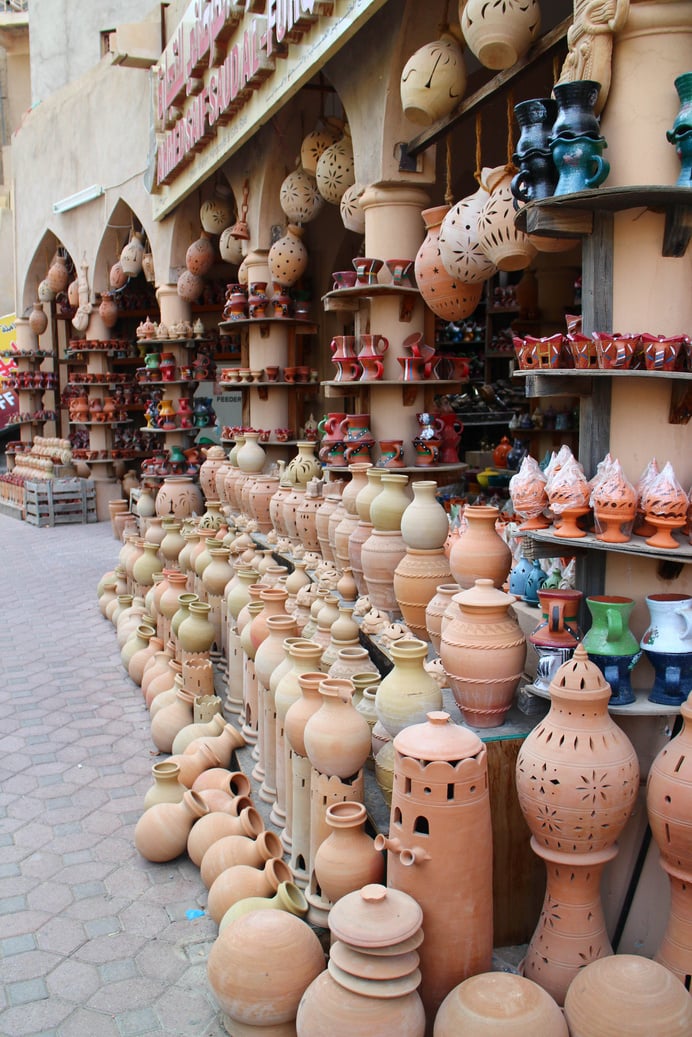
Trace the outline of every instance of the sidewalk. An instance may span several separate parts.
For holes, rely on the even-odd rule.
[[[206,903],[206,892],[196,867],[186,858],[162,866],[145,862],[133,847],[133,833],[151,777],[155,751],[149,736],[149,720],[140,692],[122,668],[113,629],[99,612],[95,591],[100,575],[114,567],[119,548],[108,523],[40,529],[0,515],[0,568],[3,592],[0,629],[0,1036],[14,1037],[227,1037],[206,979],[206,956],[218,930],[209,917],[187,917]]]

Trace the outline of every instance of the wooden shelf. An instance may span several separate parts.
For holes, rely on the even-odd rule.
[[[464,462],[460,462],[452,464],[440,464],[403,466],[397,467],[388,467],[379,465],[375,462],[374,467],[386,472],[410,474],[415,473],[438,472],[462,472],[468,470],[469,465]],[[325,465],[325,471],[344,472],[348,472],[352,470],[350,466]]]
[[[534,541],[534,553],[543,557],[565,556],[588,551],[596,551],[610,553],[617,553],[679,565],[692,563],[692,545],[679,533],[672,534],[680,546],[676,549],[662,549],[648,546],[644,538],[634,535],[632,539],[621,544],[605,542],[596,538],[595,534],[587,533],[583,538],[564,538],[556,536],[554,531],[548,530],[526,531],[522,534]],[[541,549],[545,547],[556,548],[553,552]],[[535,551],[540,544],[538,552]]]
[[[550,237],[578,237],[591,235],[594,229],[594,213],[601,212],[611,213],[640,208],[665,215],[662,256],[680,258],[685,254],[692,231],[692,189],[675,185],[634,185],[621,187],[607,187],[552,197],[528,203],[519,209],[515,217],[515,224],[520,230]]]
[[[419,288],[412,286],[401,286],[390,284],[372,284],[334,290],[325,294],[322,298],[323,307],[326,312],[337,312],[341,311],[354,312],[358,309],[361,300],[376,297],[388,296],[399,299],[399,321],[403,323],[410,323],[415,303],[420,296]]]
[[[404,406],[410,406],[414,404],[420,391],[467,384],[468,379],[429,379],[417,381],[404,381],[400,379],[389,380],[382,379],[378,380],[326,381],[320,383],[325,390],[325,398],[338,398],[350,396],[372,388],[397,386],[402,389],[402,401]]]
[[[216,427],[212,425],[204,426],[203,427],[195,426],[188,428],[183,428],[177,427],[173,429],[166,429],[154,427],[142,427],[138,430],[143,433],[160,434],[166,435],[175,433],[196,434],[206,429]]]

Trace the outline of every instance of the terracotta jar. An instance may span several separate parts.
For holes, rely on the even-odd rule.
[[[449,557],[452,576],[462,589],[470,589],[478,578],[490,578],[496,588],[502,588],[512,565],[512,557],[510,549],[496,530],[496,524],[499,517],[499,509],[488,506],[467,506],[464,510],[464,518],[467,523],[466,528],[453,543]]]
[[[505,972],[490,972],[470,977],[451,990],[436,1013],[434,1031],[435,1037],[455,1037],[464,1032],[480,1037],[499,1037],[503,1034],[517,1037],[569,1037],[567,1025],[560,1009],[550,995],[537,984],[523,977]]]
[[[377,530],[373,528],[372,532],[361,548],[361,561],[364,579],[372,606],[393,613],[398,608],[393,586],[393,573],[406,554],[406,547],[401,532]]]
[[[287,779],[287,801],[292,787],[291,806],[291,870],[295,881],[302,886],[306,886],[309,877],[307,872],[310,844],[310,788],[311,766],[304,740],[305,727],[311,716],[321,708],[322,700],[319,689],[325,675],[321,671],[314,670],[298,674],[298,680],[301,696],[287,708],[284,726],[285,737],[288,748]],[[290,767],[291,785],[288,784],[288,771]]]
[[[660,853],[660,863],[670,882],[671,902],[667,925],[655,957],[685,984],[689,974],[692,957],[692,909],[689,892],[692,881],[692,798],[689,793],[692,770],[692,702],[686,700],[680,708],[683,721],[682,730],[658,753],[651,766],[647,781],[647,809],[652,833]]]
[[[384,856],[375,849],[373,839],[364,832],[367,815],[366,808],[362,803],[342,802],[327,806],[326,823],[332,832],[317,850],[314,862],[315,875],[321,891],[333,904],[343,896],[368,884],[381,882],[384,874]]]
[[[176,632],[180,647],[184,653],[197,654],[208,652],[214,643],[215,632],[214,627],[209,620],[210,607],[208,603],[199,601],[194,601],[189,604],[189,614],[185,620],[180,622]]]
[[[191,788],[197,777],[206,770],[218,768],[222,765],[223,761],[210,745],[196,742],[194,746],[190,747],[184,754],[178,754],[170,757],[180,768],[179,782],[187,788]]]
[[[616,954],[587,963],[579,970],[569,987],[565,1001],[565,1018],[571,1037],[609,1037],[625,1033],[634,1037],[644,1037],[649,1034],[664,1034],[668,1037],[684,1037],[692,1032],[692,999],[685,987],[661,964],[640,956],[628,954]]]
[[[490,195],[480,211],[478,218],[478,239],[479,247],[500,271],[515,271],[527,268],[536,255],[537,251],[529,236],[516,227],[514,221],[514,197],[511,190],[512,172],[508,172],[504,165],[489,172],[485,183]]]
[[[313,767],[323,774],[347,779],[359,771],[367,759],[370,749],[370,731],[366,721],[355,709],[351,701],[352,686],[350,682],[326,678],[320,684],[321,707],[307,720],[303,735],[307,755]]]
[[[451,573],[447,556],[442,547],[430,549],[419,549],[408,546],[405,557],[397,564],[393,577],[393,590],[404,621],[415,636],[424,640],[428,637],[426,618],[426,608],[437,591],[438,586],[451,579]]]
[[[558,667],[572,656],[576,644],[581,640],[581,631],[578,625],[578,613],[582,596],[581,590],[547,588],[543,587],[537,593],[541,608],[542,618],[528,638],[539,656],[536,675],[535,684],[546,691]]]
[[[247,897],[256,896],[268,897],[275,893],[280,883],[291,881],[291,870],[282,858],[270,858],[260,867],[242,864],[234,865],[222,872],[210,887],[207,900],[207,911],[211,918],[220,926],[226,913],[234,904]]]
[[[277,835],[270,831],[263,831],[254,840],[242,835],[225,836],[213,844],[204,855],[200,869],[201,878],[208,889],[217,877],[226,869],[238,864],[247,864],[260,868],[263,863],[273,857],[281,858],[282,848]]]
[[[151,738],[157,748],[162,752],[171,753],[173,741],[178,732],[193,722],[193,712],[194,696],[182,687],[182,678],[175,683],[175,690],[170,704],[164,705],[156,710],[152,707]]]
[[[189,833],[195,821],[208,813],[208,809],[197,793],[188,790],[184,794],[182,800],[177,803],[166,802],[155,804],[143,814],[135,826],[134,839],[135,845],[139,853],[148,860],[155,862],[166,862],[174,859],[185,851]]]
[[[178,778],[180,771],[178,764],[169,760],[155,762],[152,767],[152,773],[153,783],[145,795],[144,800],[144,809],[146,810],[158,803],[179,803],[182,799],[186,790],[184,786],[179,783]]]
[[[274,910],[281,910],[302,918],[307,914],[308,908],[307,900],[298,886],[293,881],[280,883],[274,895],[269,897],[249,897],[241,900],[228,909],[223,917],[219,927],[220,932],[238,918],[255,911]]]
[[[275,743],[276,765],[276,795],[275,812],[279,821],[285,827],[280,836],[285,847],[290,848],[292,841],[293,792],[292,779],[292,766],[289,747],[286,737],[286,719],[288,711],[301,697],[299,678],[303,673],[314,672],[318,669],[321,656],[320,647],[312,642],[296,637],[288,647],[287,654],[290,666],[276,682],[274,694],[274,701],[276,712],[276,734]]]
[[[403,638],[392,645],[389,650],[394,666],[377,687],[376,704],[378,718],[392,738],[406,727],[423,722],[429,711],[440,709],[442,705],[442,695],[438,683],[428,674],[423,665],[427,656],[428,646],[426,642],[418,639]]]
[[[278,476],[261,473],[256,477],[249,492],[249,509],[250,517],[257,523],[258,531],[265,534],[273,529],[270,514],[270,501],[278,489],[279,481]]]
[[[201,515],[204,510],[202,493],[190,476],[166,476],[157,494],[155,504],[157,514],[163,518],[173,517],[177,520],[181,520],[194,514]]]
[[[456,701],[467,724],[477,727],[494,727],[502,724],[510,707],[524,667],[526,648],[526,641],[518,623],[508,610],[516,599],[493,586],[491,579],[477,579],[473,588],[458,593],[453,599],[457,611],[441,630],[440,656]]]
[[[438,655],[440,654],[441,632],[446,611],[450,606],[455,595],[459,593],[461,589],[457,583],[445,583],[438,585],[434,594],[426,606],[425,615],[426,628],[428,637]]]
[[[477,190],[472,194],[462,199],[447,212],[442,221],[438,242],[443,265],[449,274],[465,283],[482,282],[488,280],[497,270],[492,262],[478,246],[478,214],[488,198],[488,191],[483,185],[483,176]],[[487,174],[488,170],[483,170],[483,175]]]
[[[229,1018],[229,1028],[236,1032],[252,1032],[253,1027],[266,1032],[283,1025],[292,1023],[295,1018],[300,1000],[305,990],[324,968],[324,954],[318,938],[309,926],[298,917],[283,911],[261,911],[244,915],[223,930],[211,948],[207,963],[207,973],[212,992],[221,1009]]]
[[[260,815],[254,807],[245,807],[236,818],[224,812],[211,812],[201,820],[202,824],[196,823],[190,833],[187,843],[188,857],[199,867],[206,852],[217,840],[232,835],[242,835],[252,839],[258,837],[264,829],[264,825]]]
[[[226,725],[226,721],[221,710],[221,701],[216,698],[215,703],[217,710],[208,721],[197,720],[180,731],[173,742],[173,754],[182,754],[195,740],[209,736],[218,735]],[[197,708],[199,700],[196,700],[194,713],[198,712]]]
[[[369,509],[370,519],[375,530],[390,531],[400,531],[403,514],[411,504],[411,496],[408,490],[409,476],[400,473],[383,471],[381,477],[381,491],[371,499]]]
[[[429,1018],[433,1018],[441,1002],[455,985],[470,976],[490,969],[493,941],[492,896],[492,842],[486,749],[477,734],[451,722],[447,712],[430,712],[425,723],[405,728],[394,738],[394,776],[389,837],[378,836],[374,845],[388,848],[388,884],[413,896],[423,910],[426,938],[419,949],[422,977],[420,992]],[[461,870],[457,865],[462,856],[467,864]],[[473,917],[473,925],[462,924],[466,917]]]
[[[379,670],[371,659],[369,651],[363,646],[357,643],[340,648],[335,659],[330,666],[328,672],[328,677],[352,680],[354,675],[368,673],[377,674],[379,679]],[[354,691],[352,698],[355,706],[357,706],[360,696]]]
[[[222,714],[218,714],[217,727],[218,733],[213,733],[200,736],[192,740],[183,752],[184,756],[193,753],[203,744],[207,746],[213,751],[219,762],[215,766],[230,768],[232,763],[232,755],[235,750],[242,748],[245,744],[243,736],[232,724],[226,722]]]
[[[271,678],[273,673],[287,658],[285,643],[286,638],[297,636],[297,628],[293,617],[286,614],[278,614],[267,617],[268,635],[257,648],[255,659],[255,668],[258,684],[259,704],[262,714],[260,725],[260,764],[264,772],[263,780],[258,794],[263,801],[274,803],[277,793],[277,722],[275,697],[271,687]]]
[[[447,273],[440,256],[439,237],[441,224],[450,207],[448,204],[423,210],[421,215],[426,227],[427,234],[415,258],[415,279],[422,296],[427,305],[438,316],[447,321],[459,320],[469,316],[476,308],[480,300],[483,289],[482,281],[476,284],[465,283]]]
[[[529,0],[523,4],[510,3],[501,9],[494,6],[489,7],[478,0],[470,0],[460,6],[460,21],[464,38],[470,50],[486,68],[499,70],[511,67],[527,52],[540,33],[541,23],[541,11],[537,0]]]
[[[335,510],[341,506],[341,494],[334,492],[332,493],[327,493],[316,513],[316,533],[322,558],[326,561],[334,562],[334,557],[332,547],[329,540],[329,527],[330,517]]]
[[[639,764],[633,745],[608,714],[610,688],[597,667],[589,661],[585,648],[579,643],[572,658],[558,669],[550,685],[551,705],[549,713],[526,738],[519,751],[516,773],[518,800],[532,834],[531,847],[547,864],[547,888],[542,915],[523,961],[523,974],[539,983],[562,1006],[569,983],[589,961],[612,954],[599,897],[601,869],[617,855],[616,841],[635,805],[639,786]]]
[[[163,563],[159,556],[159,545],[145,540],[143,544],[143,553],[137,558],[132,570],[133,579],[136,585],[140,588],[139,593],[144,594],[146,589],[152,586],[154,574],[162,571]]]
[[[216,486],[216,473],[226,461],[226,454],[225,449],[221,446],[209,446],[205,452],[205,459],[200,467],[199,474],[199,483],[203,494],[206,499],[219,499],[218,492]]]
[[[413,499],[402,514],[401,521],[401,531],[408,548],[420,550],[430,550],[443,547],[449,533],[449,523],[446,511],[436,498],[437,484],[434,480],[423,480],[411,483]]]

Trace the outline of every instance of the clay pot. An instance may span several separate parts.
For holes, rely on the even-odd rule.
[[[423,665],[427,656],[428,646],[426,642],[416,639],[403,638],[391,645],[389,652],[394,664],[393,668],[382,680],[377,689],[376,704],[378,718],[392,738],[409,725],[422,723],[429,711],[441,709],[442,695],[439,685],[427,672]]]
[[[28,323],[31,330],[36,336],[41,336],[46,330],[48,326],[48,318],[41,301],[35,301],[32,306],[32,309],[28,319]]]
[[[190,517],[194,514],[201,515],[204,510],[202,494],[198,487],[190,476],[166,476],[157,494],[155,503],[156,514],[164,518],[171,517],[178,521]]]
[[[361,561],[364,579],[372,606],[388,612],[395,612],[398,607],[393,587],[393,573],[406,554],[406,547],[401,532],[373,530],[361,549]]]
[[[202,747],[209,749],[218,762],[211,766],[229,768],[231,764],[233,751],[244,746],[245,741],[241,733],[231,724],[223,722],[223,717],[219,714],[222,731],[217,735],[205,735],[194,739],[185,749],[182,756],[190,756],[198,751]]]
[[[416,256],[414,265],[416,282],[426,304],[438,316],[448,321],[459,320],[469,316],[476,309],[482,294],[482,283],[468,284],[454,278],[445,269],[440,256],[439,237],[441,224],[450,207],[445,205],[423,210],[421,214],[427,230],[427,234]]]
[[[491,579],[477,579],[473,588],[454,595],[457,611],[441,631],[440,656],[456,701],[467,724],[478,727],[493,727],[501,725],[510,707],[524,667],[526,648],[526,640],[516,620],[508,611],[516,599],[494,587]]]
[[[206,602],[197,601],[189,602],[188,616],[180,622],[175,632],[181,649],[184,653],[198,654],[208,652],[214,643],[215,633],[214,627],[209,620],[210,605]]]
[[[298,1009],[296,1033],[301,1037],[324,1037],[324,1020],[329,1019],[329,1037],[391,1037],[395,1034],[399,1037],[423,1037],[425,1030],[425,1013],[419,996],[415,991],[395,998],[385,991],[381,999],[374,996],[365,996],[345,988],[326,970],[312,982],[303,995]]]
[[[384,857],[375,849],[373,839],[365,833],[364,828],[367,817],[366,807],[362,804],[353,802],[340,802],[327,807],[325,820],[332,833],[320,845],[314,858],[314,870],[321,893],[334,903],[343,896],[368,884],[381,882],[384,874]]]
[[[307,924],[292,914],[282,911],[259,911],[242,916],[226,927],[212,946],[207,963],[207,973],[212,992],[220,1007],[230,1018],[230,1028],[237,1031],[234,1022],[263,1029],[291,1022],[295,1019],[300,1000],[306,988],[324,968],[324,954],[318,938]]]
[[[271,278],[278,286],[292,286],[298,281],[307,268],[308,262],[308,253],[302,241],[303,229],[298,224],[290,223],[287,227],[285,236],[277,240],[270,248],[267,261]]]
[[[312,766],[322,774],[347,779],[356,774],[364,764],[370,752],[370,730],[365,720],[355,709],[351,701],[352,684],[348,681],[325,678],[320,685],[321,706],[306,722],[303,737],[306,753]]]
[[[496,271],[495,265],[480,247],[478,241],[478,215],[490,195],[481,181],[477,190],[449,209],[442,221],[438,242],[441,259],[445,269],[450,276],[468,284],[487,281]],[[491,170],[485,169],[483,173],[484,178]]]
[[[209,811],[197,793],[187,790],[179,803],[159,803],[146,810],[135,826],[134,839],[135,845],[139,853],[148,860],[155,862],[163,862],[173,860],[185,851],[190,830],[197,819],[207,814]]]
[[[242,835],[252,839],[260,835],[264,828],[261,817],[254,807],[245,807],[237,817],[221,812],[211,812],[204,817],[192,829],[188,838],[187,846],[188,856],[199,867],[205,854],[213,843],[224,837],[234,835]]]
[[[189,246],[186,253],[186,266],[190,274],[202,277],[208,273],[216,260],[215,250],[209,236],[203,231],[200,237]]]
[[[616,954],[584,965],[578,972],[569,987],[565,1001],[565,1017],[571,1037],[613,1037],[625,1033],[634,1037],[644,1037],[649,1034],[664,1034],[668,1037],[686,1037],[692,1030],[692,1000],[684,986],[665,968],[657,962],[631,954]]]
[[[236,919],[254,911],[271,910],[282,910],[303,918],[308,912],[308,902],[299,887],[294,882],[281,882],[272,897],[249,897],[239,901],[228,910],[223,917],[219,927],[221,932]]]
[[[531,847],[547,864],[547,888],[542,914],[524,960],[523,972],[549,992],[562,1005],[570,983],[587,962],[612,954],[599,897],[600,875],[605,864],[617,855],[616,841],[635,805],[639,786],[639,767],[636,751],[608,712],[610,689],[598,668],[590,662],[583,646],[578,644],[571,659],[558,669],[550,685],[551,711],[523,741],[518,755],[516,775],[519,803],[532,833]]]
[[[370,520],[376,530],[389,531],[399,531],[401,527],[402,516],[411,504],[411,497],[408,487],[409,477],[404,474],[383,471],[381,477],[381,490],[371,499],[369,508]]]
[[[526,268],[534,258],[537,251],[529,236],[516,228],[514,222],[514,199],[511,189],[512,173],[506,171],[506,167],[498,167],[489,173],[486,183],[490,196],[483,206],[478,217],[478,239],[480,248],[497,268],[502,271],[514,271]]]
[[[144,796],[144,809],[146,810],[158,803],[177,803],[182,800],[186,790],[178,781],[180,770],[177,763],[168,760],[164,761],[157,761],[152,767],[153,784]]]
[[[178,732],[193,722],[193,712],[194,696],[182,688],[181,678],[176,678],[176,687],[172,702],[156,710],[152,707],[151,737],[159,752],[171,753],[173,741]]]
[[[424,640],[428,638],[426,610],[439,585],[451,579],[451,574],[448,559],[442,547],[428,550],[419,550],[408,546],[406,554],[396,567],[393,578],[393,590],[404,621],[415,636]]]
[[[273,832],[263,831],[254,839],[239,835],[226,836],[214,843],[204,855],[200,869],[202,880],[208,889],[224,870],[238,864],[248,864],[255,867],[260,867],[266,861],[273,857],[281,857],[283,851],[277,835]]]
[[[344,132],[342,137],[324,149],[317,160],[315,168],[315,176],[318,190],[322,198],[331,204],[339,205],[342,197],[345,192],[355,181],[353,148],[349,128],[344,126]],[[308,168],[304,158],[303,165]]]
[[[463,512],[468,526],[453,543],[449,557],[452,576],[462,589],[472,588],[477,579],[490,579],[495,587],[501,588],[507,578],[512,562],[511,550],[496,531],[496,523],[499,517],[499,509],[488,506],[467,506]]]
[[[458,42],[452,35],[443,32],[440,38],[419,48],[408,60],[402,71],[400,83],[401,102],[405,117],[418,125],[428,126],[450,113],[462,99],[466,86],[466,72],[462,50]]]
[[[485,4],[480,0],[469,0],[460,6],[460,20],[463,36],[470,50],[487,69],[506,69],[515,64],[529,49],[538,37],[541,25],[541,14],[538,0],[519,3],[512,0],[502,6]]]
[[[315,218],[323,206],[324,202],[318,190],[316,180],[313,174],[300,165],[287,175],[281,185],[279,199],[283,212],[292,223],[304,224]]]
[[[215,879],[209,890],[207,902],[207,912],[219,926],[227,911],[235,904],[244,899],[255,896],[268,897],[275,893],[280,883],[291,881],[291,869],[281,858],[272,857],[260,867],[243,864],[234,865],[226,869]]]
[[[437,482],[430,480],[421,480],[411,484],[413,499],[402,513],[400,527],[407,547],[422,550],[430,550],[443,547],[449,533],[449,522],[446,511],[436,498]]]
[[[451,603],[454,596],[460,592],[461,588],[455,583],[439,584],[434,594],[426,607],[425,618],[427,634],[437,654],[440,655],[440,642],[444,616]]]
[[[453,989],[442,1003],[435,1018],[434,1037],[455,1037],[464,1031],[477,1037],[537,1037],[569,1037],[567,1026],[561,1011],[553,999],[537,984],[523,977],[505,972],[492,972],[470,977]]]
[[[243,772],[239,771],[232,772],[224,768],[207,770],[197,778],[193,784],[193,791],[201,791],[214,789],[220,790],[232,797],[249,797],[251,792],[251,785],[249,780]]]

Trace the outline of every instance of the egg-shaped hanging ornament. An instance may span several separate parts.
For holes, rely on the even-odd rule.
[[[308,253],[301,240],[303,232],[302,228],[294,224],[289,224],[285,236],[276,241],[271,247],[268,254],[268,265],[271,278],[275,283],[287,287],[296,283],[307,267],[308,261]]]
[[[215,250],[207,232],[202,231],[200,238],[193,242],[188,248],[186,254],[186,264],[187,270],[191,273],[202,277],[210,271],[216,259]]]
[[[515,215],[514,200],[511,190],[512,171],[505,167],[501,166],[493,168],[484,182],[490,195],[480,211],[478,218],[479,243],[488,258],[502,271],[515,271],[524,269],[531,263],[537,252],[528,235],[516,228],[514,219]]]
[[[478,283],[488,280],[498,269],[479,244],[478,218],[481,210],[489,198],[489,194],[482,181],[477,190],[472,194],[462,199],[447,212],[442,221],[439,237],[440,256],[445,269],[449,275],[467,283]],[[487,168],[483,174],[491,172]]]
[[[343,131],[343,123],[339,120],[332,118],[319,120],[315,128],[305,136],[301,144],[300,157],[301,165],[306,172],[315,175],[318,161],[324,151],[332,144],[339,139]]]
[[[324,200],[332,204],[338,205],[347,188],[355,183],[355,173],[353,147],[349,128],[346,126],[342,137],[323,152],[318,161],[315,175],[319,192]]]
[[[506,69],[515,64],[529,49],[539,36],[541,24],[541,11],[537,0],[460,0],[459,5],[459,16],[462,33],[469,49],[484,67],[495,70]]]
[[[122,289],[127,282],[128,277],[125,273],[119,260],[111,266],[109,274],[109,282],[111,289],[116,290]]]
[[[361,205],[361,198],[365,190],[365,185],[355,182],[344,193],[340,202],[340,212],[343,224],[346,229],[361,235],[365,235],[365,215]]]
[[[223,230],[219,239],[219,252],[220,256],[223,261],[234,265],[238,265],[242,262],[243,256],[243,240],[233,236],[231,226]]]
[[[55,300],[55,291],[50,286],[46,278],[39,283],[37,291],[38,299],[41,302],[49,302]]]
[[[180,298],[191,303],[196,302],[202,294],[204,287],[204,279],[200,275],[194,274],[187,269],[181,272],[177,282],[177,293]]]
[[[285,177],[280,189],[280,206],[290,222],[304,224],[314,219],[324,205],[324,200],[319,192],[315,176],[299,166]]]
[[[400,92],[402,107],[406,118],[419,125],[428,126],[452,112],[462,98],[466,88],[467,78],[462,49],[456,39],[450,33],[442,33],[440,38],[421,47],[409,58],[402,72],[400,82]]]
[[[144,251],[143,236],[140,232],[133,232],[130,240],[123,248],[120,255],[120,262],[123,270],[128,277],[137,276],[141,271]]]
[[[230,189],[222,185],[217,185],[213,196],[202,203],[200,210],[200,221],[202,228],[206,233],[218,235],[231,223],[233,212]]]
[[[482,282],[471,284],[465,283],[447,273],[441,260],[438,239],[440,227],[444,216],[449,210],[448,204],[423,210],[421,214],[427,230],[427,234],[416,256],[414,266],[416,282],[422,297],[430,309],[438,316],[447,321],[458,320],[469,316],[476,308],[480,300],[483,288]]]

